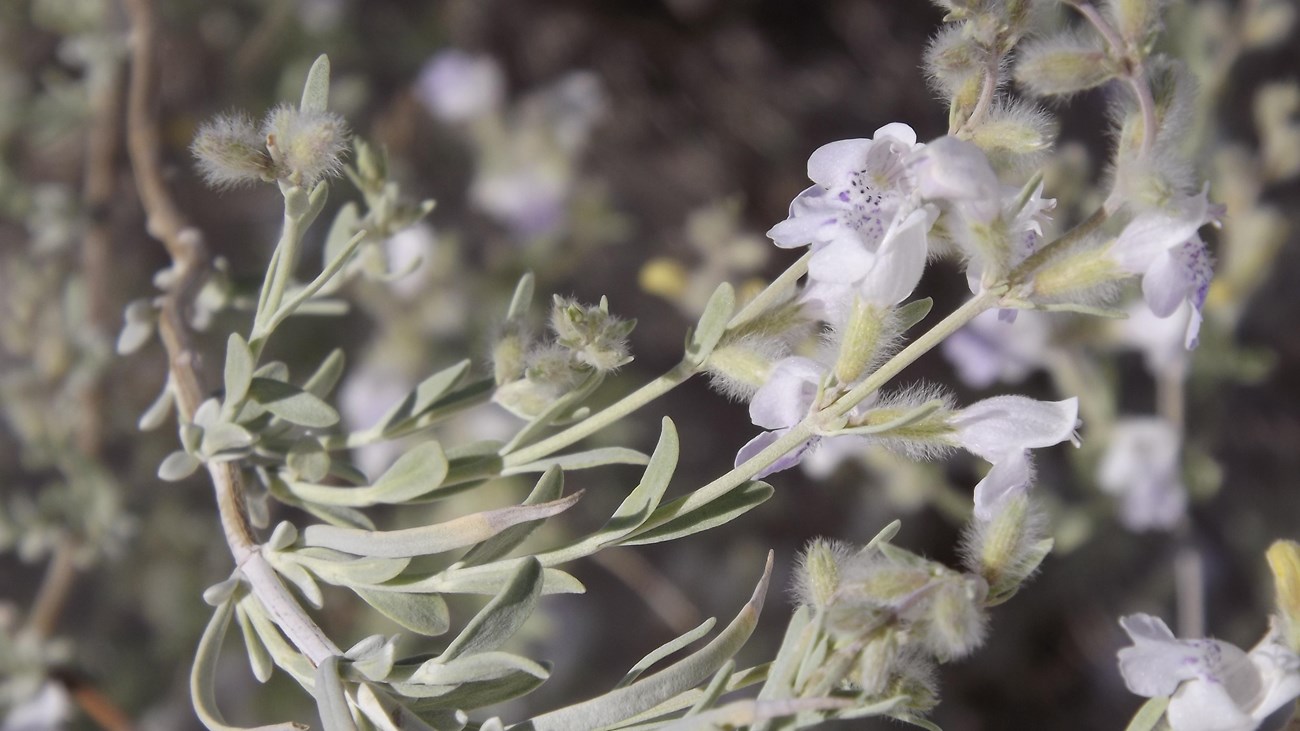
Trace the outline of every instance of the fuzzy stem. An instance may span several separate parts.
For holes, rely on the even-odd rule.
[[[174,280],[163,301],[158,328],[168,354],[169,372],[181,422],[190,421],[206,393],[201,378],[198,353],[192,347],[184,315],[207,274],[208,261],[201,232],[190,224],[174,202],[162,175],[159,152],[161,141],[154,109],[153,91],[155,22],[152,0],[126,0],[126,9],[131,19],[133,43],[128,108],[128,149],[141,202],[146,214],[148,233],[162,242],[173,260]],[[250,583],[251,590],[285,633],[286,637],[315,664],[340,652],[312,620],[271,569],[256,542],[245,512],[241,469],[234,463],[223,462],[206,465],[214,485],[223,532],[237,566]]]
[[[1089,21],[1102,36],[1113,52],[1124,57],[1128,65],[1125,75],[1126,81],[1135,95],[1142,114],[1144,128],[1139,156],[1143,158],[1148,157],[1153,147],[1157,122],[1154,99],[1147,79],[1143,62],[1139,53],[1129,53],[1126,44],[1119,34],[1091,3],[1079,3],[1071,2],[1072,6]]]

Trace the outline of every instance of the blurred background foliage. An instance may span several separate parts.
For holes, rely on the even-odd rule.
[[[294,367],[344,345],[352,368],[343,392],[345,417],[364,423],[421,376],[469,355],[485,371],[490,340],[518,275],[532,269],[539,293],[610,298],[612,312],[638,319],[629,363],[596,399],[611,400],[676,363],[684,331],[718,281],[744,286],[780,271],[788,260],[762,237],[805,183],[805,160],[818,145],[905,120],[926,140],[946,132],[945,111],[925,82],[920,55],[943,14],[929,4],[905,0],[449,0],[294,0],[201,2],[165,0],[158,7],[162,29],[160,106],[172,192],[228,266],[229,294],[256,287],[280,224],[279,202],[262,187],[212,192],[197,177],[187,147],[200,121],[231,108],[260,111],[296,95],[311,59],[327,52],[334,68],[332,102],[362,138],[385,148],[406,194],[438,201],[429,224],[389,244],[390,266],[424,260],[392,286],[359,281],[348,292],[357,304],[346,317],[296,319],[270,353]],[[126,304],[148,294],[166,253],[146,236],[120,134],[127,37],[124,12],[113,0],[8,0],[0,5],[0,389],[5,418],[0,431],[0,670],[7,703],[28,692],[50,668],[72,688],[104,696],[143,729],[199,729],[189,708],[188,665],[207,612],[198,595],[231,569],[205,481],[161,484],[155,467],[176,442],[170,426],[142,435],[134,426],[166,378],[160,346],[121,359],[111,354]],[[1261,550],[1274,538],[1300,538],[1300,289],[1300,182],[1273,175],[1254,196],[1212,188],[1212,198],[1230,203],[1225,232],[1234,226],[1233,194],[1278,211],[1289,229],[1222,338],[1203,340],[1188,388],[1190,521],[1179,532],[1130,533],[1060,448],[1041,461],[1040,487],[1059,501],[1058,547],[1036,582],[994,614],[990,642],[976,656],[942,668],[943,700],[933,719],[945,729],[1116,729],[1138,705],[1115,672],[1119,613],[1174,614],[1174,567],[1189,550],[1202,560],[1208,628],[1223,639],[1245,644],[1259,635],[1272,595]],[[527,701],[534,710],[572,701],[612,684],[620,670],[701,617],[730,613],[769,546],[778,552],[777,587],[785,585],[795,553],[813,535],[863,543],[896,516],[905,518],[899,544],[951,564],[960,523],[950,508],[978,478],[971,461],[914,470],[849,462],[819,480],[795,470],[774,476],[775,498],[734,524],[678,543],[615,551],[573,567],[589,594],[548,598],[531,630],[532,655],[556,662],[554,677]],[[1208,169],[1228,145],[1260,146],[1259,89],[1300,73],[1297,35],[1233,55],[1231,21],[1246,3],[1175,3],[1170,33],[1215,95],[1202,159]],[[753,431],[743,405],[729,403],[697,379],[599,439],[649,450],[665,413],[683,435],[678,480],[701,484],[724,470]],[[446,48],[495,59],[503,72],[503,99],[493,119],[461,124],[430,113],[426,63]],[[1105,92],[1088,92],[1058,107],[1061,155],[1092,185],[1102,176]],[[310,703],[279,675],[262,691],[237,660],[227,659],[223,693],[234,720],[249,721]],[[1100,365],[1125,412],[1149,413],[1157,398],[1138,354],[1085,347],[1076,354]],[[559,523],[587,527],[617,504],[636,473],[618,466],[573,477],[588,497]],[[12,639],[29,619],[45,575],[71,575],[64,605],[30,648]],[[341,595],[330,600],[325,625],[357,638],[386,626]],[[965,281],[955,266],[932,267],[922,288],[945,311],[965,297]],[[492,405],[448,428],[468,439],[504,434],[514,418]],[[758,659],[774,652],[789,604],[778,594],[747,653]],[[949,384],[965,402],[985,393],[963,387],[937,350],[916,366],[912,377]],[[238,311],[221,313],[204,351],[217,356]],[[1051,398],[1052,380],[1035,371],[1018,392]],[[529,485],[508,479],[480,499],[522,495]],[[1266,144],[1264,159],[1245,157],[1247,166],[1285,165]],[[332,190],[331,210],[357,194],[341,183]],[[400,518],[411,523],[434,520],[433,507]],[[363,456],[373,470],[392,454]],[[70,727],[97,728],[82,715]]]

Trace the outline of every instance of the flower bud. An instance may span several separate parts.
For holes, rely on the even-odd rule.
[[[494,379],[497,385],[501,386],[517,380],[523,376],[525,368],[525,361],[527,341],[522,328],[515,326],[507,326],[507,330],[499,336],[493,347],[491,355]]]
[[[987,619],[984,604],[988,591],[988,586],[982,578],[946,571],[934,581],[934,587],[927,599],[928,612],[920,634],[922,642],[934,655],[942,660],[954,659],[967,655],[982,644],[985,632]]]
[[[623,320],[609,314],[607,303],[602,297],[601,305],[594,307],[580,305],[574,301],[556,296],[552,307],[550,323],[558,344],[569,350],[576,361],[601,372],[611,371],[633,360],[628,352],[627,337],[635,325],[635,320]]]
[[[1052,547],[1052,540],[1046,537],[1043,518],[1033,507],[1027,494],[1014,495],[1000,502],[994,515],[987,521],[976,519],[969,524],[963,538],[964,565],[972,572],[981,576],[988,585],[989,605],[999,603],[1012,595],[1021,583],[1035,571]]]
[[[847,545],[818,538],[810,542],[803,553],[796,568],[794,583],[794,591],[801,602],[820,610],[825,609],[831,602],[840,585],[841,577],[841,566],[848,557],[850,552]]]
[[[191,153],[197,158],[201,174],[209,185],[219,188],[234,187],[245,183],[274,180],[273,163],[265,147],[265,141],[247,117],[241,114],[220,116],[201,125],[191,146]]]
[[[840,343],[839,352],[833,371],[836,378],[843,384],[853,383],[863,376],[874,363],[882,346],[892,334],[890,324],[890,311],[855,297],[845,324],[838,332]]]
[[[893,631],[886,631],[867,642],[859,657],[859,664],[855,680],[864,695],[870,697],[883,694],[895,673],[902,651],[897,633]]]
[[[1014,74],[1018,83],[1032,93],[1039,96],[1068,95],[1099,86],[1115,77],[1117,72],[1114,62],[1110,59],[1099,39],[1066,34],[1023,45],[1019,53],[1019,59]]]
[[[1111,0],[1107,4],[1116,29],[1128,44],[1136,48],[1144,44],[1149,34],[1153,32],[1159,20],[1161,0]]]
[[[1278,612],[1282,620],[1283,635],[1292,651],[1300,652],[1300,543],[1288,540],[1278,540],[1271,545],[1266,554],[1274,579]]]
[[[309,188],[324,177],[336,175],[342,170],[342,158],[347,142],[346,126],[340,116],[327,112],[304,111],[290,105],[281,105],[270,112],[263,123],[263,132],[266,137],[266,145],[277,168],[278,176],[298,185]]]

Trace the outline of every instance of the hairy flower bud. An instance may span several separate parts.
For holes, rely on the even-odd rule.
[[[1098,37],[1064,34],[1055,37],[1024,44],[1020,51],[1014,74],[1016,81],[1031,93],[1041,96],[1068,95],[1098,86],[1116,77],[1117,69]]]
[[[347,143],[346,125],[339,115],[327,112],[303,111],[291,105],[281,105],[272,110],[263,122],[263,133],[266,138],[266,144],[276,165],[279,176],[295,184],[310,188],[322,178],[339,174],[342,169],[342,159]]]
[[[216,188],[232,187],[247,183],[274,179],[273,163],[265,147],[264,140],[247,117],[241,114],[232,114],[217,117],[201,125],[190,149],[197,159],[201,173],[208,184]]]
[[[820,610],[828,607],[841,583],[841,567],[851,554],[851,548],[846,544],[818,538],[809,543],[800,558],[795,570],[794,591],[800,602]]]
[[[921,640],[930,652],[942,660],[954,659],[967,655],[982,644],[986,628],[987,616],[984,606],[989,587],[982,578],[945,571],[935,581],[927,602],[928,610],[920,635]]]
[[[839,351],[833,370],[835,377],[842,383],[853,383],[866,374],[874,364],[881,349],[894,334],[890,316],[891,310],[863,301],[855,297],[844,326],[838,329]]]
[[[550,318],[551,328],[555,334],[557,343],[570,351],[576,361],[598,371],[605,372],[614,370],[632,360],[628,350],[627,337],[635,326],[635,320],[623,320],[609,314],[607,302],[603,297],[600,306],[583,306],[574,301],[556,296],[554,300]]]
[[[1003,501],[989,520],[974,519],[968,526],[963,537],[963,562],[967,569],[981,576],[988,583],[989,604],[999,603],[1010,597],[1023,582],[1035,571],[1052,547],[1052,540],[1046,537],[1046,524],[1043,517],[1034,507],[1027,495],[1022,494]]]

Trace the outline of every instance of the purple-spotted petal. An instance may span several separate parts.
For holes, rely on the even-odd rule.
[[[925,210],[919,209],[903,218],[895,219],[894,224],[886,235],[878,252],[874,264],[863,279],[860,291],[867,301],[880,305],[893,306],[904,300],[914,291],[922,276],[928,255],[928,250],[926,233],[929,221]]]

